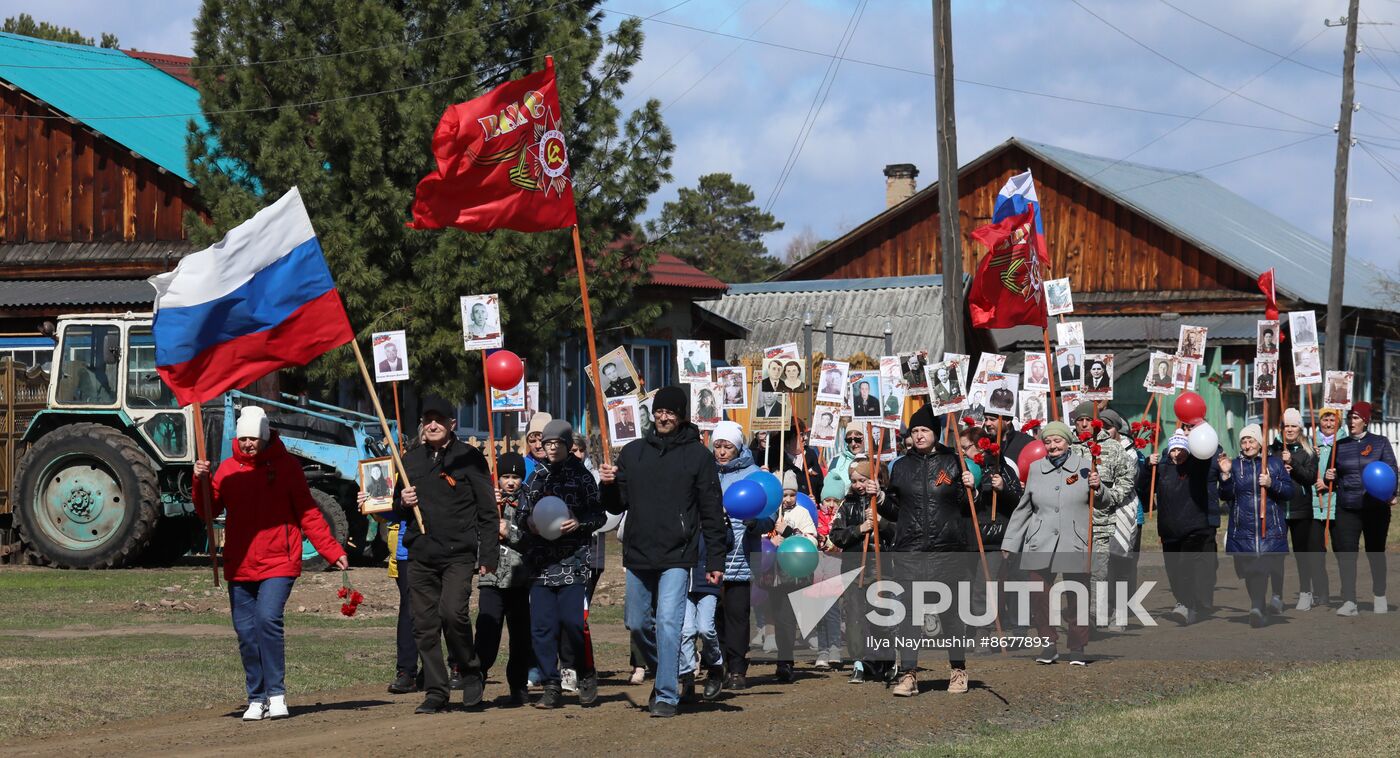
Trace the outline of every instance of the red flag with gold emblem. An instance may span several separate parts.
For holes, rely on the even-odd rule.
[[[546,57],[546,69],[503,84],[483,96],[448,107],[435,131],[431,145],[437,168],[419,183],[412,208],[413,220],[406,225],[417,230],[453,227],[478,233],[503,228],[529,233],[569,227],[577,223],[567,146],[563,131],[552,57]]]
[[[1049,263],[1037,253],[1043,247],[1039,244],[1035,220],[1035,205],[1030,205],[1022,212],[974,230],[970,236],[990,249],[979,264],[973,278],[969,295],[969,308],[972,326],[976,328],[1007,328],[1023,325],[1045,328],[1047,324],[1046,310],[1043,304],[1041,266]]]

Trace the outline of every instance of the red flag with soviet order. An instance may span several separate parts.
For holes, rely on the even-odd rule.
[[[431,145],[437,169],[419,182],[412,208],[413,220],[406,225],[415,229],[458,228],[478,233],[502,228],[531,233],[576,225],[576,211],[552,58],[546,58],[546,69],[503,84],[475,99],[448,107],[435,131]]]
[[[1258,277],[1257,283],[1261,291],[1266,296],[1266,320],[1278,320],[1279,314],[1276,297],[1275,280],[1275,272],[1272,267]]]
[[[1031,205],[1023,212],[973,231],[970,237],[988,247],[989,253],[983,257],[974,275],[969,295],[969,309],[973,328],[1007,328],[1022,325],[1047,327],[1047,315],[1042,300],[1041,266],[1049,263],[1036,252],[1040,249],[1035,223],[1035,206]]]

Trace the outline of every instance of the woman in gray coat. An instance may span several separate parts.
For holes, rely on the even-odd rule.
[[[1072,434],[1066,424],[1056,421],[1046,425],[1041,437],[1048,451],[1046,458],[1031,463],[1024,492],[1010,519],[1002,544],[1003,554],[1019,554],[1019,567],[1029,573],[1028,581],[1042,583],[1040,591],[1031,594],[1031,623],[1049,642],[1035,660],[1048,665],[1058,660],[1058,631],[1049,614],[1049,590],[1057,574],[1067,583],[1078,583],[1079,587],[1064,593],[1065,605],[1062,612],[1069,630],[1070,664],[1085,665],[1084,649],[1089,639],[1089,626],[1078,623],[1080,605],[1088,605],[1089,561],[1088,548],[1090,516],[1089,496],[1092,487],[1099,499],[1106,494],[1089,457],[1071,451]]]

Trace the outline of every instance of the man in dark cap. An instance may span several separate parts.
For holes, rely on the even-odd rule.
[[[455,439],[455,415],[443,402],[425,402],[419,421],[422,444],[403,453],[405,479],[413,484],[398,490],[395,518],[408,521],[403,541],[409,552],[409,586],[416,641],[423,665],[426,696],[416,713],[438,713],[446,707],[448,698],[448,676],[442,653],[442,641],[462,674],[464,706],[479,705],[485,688],[473,642],[469,606],[473,573],[486,574],[497,569],[499,522],[489,468],[482,452]],[[411,511],[416,507],[422,515],[423,527],[421,531]]]
[[[700,537],[703,532],[705,580],[719,586],[732,536],[722,504],[719,477],[713,456],[702,443],[699,431],[689,420],[687,392],[676,386],[667,386],[657,391],[653,404],[654,431],[622,448],[615,463],[600,466],[603,504],[609,513],[627,513],[623,563],[626,570],[626,625],[642,649],[648,665],[656,670],[656,686],[649,706],[652,717],[675,716],[679,700],[679,650],[691,569],[701,562]],[[647,629],[655,629],[655,646],[649,644]]]

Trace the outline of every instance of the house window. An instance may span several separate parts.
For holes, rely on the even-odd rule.
[[[1346,370],[1354,372],[1353,400],[1357,402],[1371,402],[1371,358],[1374,348],[1372,341],[1368,338],[1360,339],[1350,337],[1346,339],[1347,350],[1345,362]]]
[[[1384,402],[1384,419],[1389,420],[1400,419],[1400,342],[1388,341],[1385,343]]]
[[[656,340],[636,340],[628,342],[627,347],[634,366],[643,379],[645,391],[649,392],[672,383],[675,379],[671,342]]]

